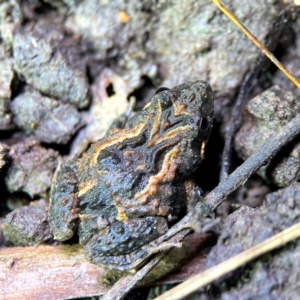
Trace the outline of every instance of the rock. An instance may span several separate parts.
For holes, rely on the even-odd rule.
[[[0,59],[0,130],[8,130],[13,128],[13,126],[11,122],[11,116],[9,113],[9,109],[10,101],[12,93],[12,86],[15,75],[13,69],[13,63],[14,63],[12,58],[2,58],[4,59]]]
[[[23,206],[15,210],[7,215],[3,227],[4,234],[6,238],[16,246],[31,246],[40,244],[45,243],[53,243],[53,236],[50,230],[50,227],[47,220],[47,210],[48,204],[44,199],[32,202],[29,206]]]
[[[6,164],[7,160],[7,154],[9,150],[9,148],[6,144],[0,143],[0,169]]]
[[[84,59],[82,59],[78,43],[74,37],[64,30],[64,26],[60,20],[54,20],[50,18],[43,18],[32,27],[32,23],[15,31],[13,43],[13,52],[16,66],[16,70],[19,75],[24,77],[25,81],[35,89],[47,95],[72,104],[79,108],[83,108],[87,106],[89,102],[88,83],[86,72],[86,64]]]
[[[27,89],[25,92],[17,96],[11,104],[11,111],[13,115],[13,120],[15,124],[29,135],[33,135],[41,141],[47,143],[66,144],[82,125],[80,114],[73,105],[61,103],[61,102],[51,98],[43,96],[39,93],[31,89]]]
[[[58,153],[52,149],[46,149],[40,146],[39,142],[33,138],[27,138],[24,142],[20,142],[11,146],[9,155],[11,162],[10,167],[9,165],[5,179],[6,186],[10,192],[24,192],[28,194],[32,197],[45,195],[45,194],[50,188],[53,175],[58,163]]]

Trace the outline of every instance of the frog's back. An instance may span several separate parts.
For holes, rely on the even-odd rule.
[[[202,140],[207,139],[209,134],[210,128],[199,134],[199,123],[204,115],[210,127],[212,122],[213,98],[210,86],[201,80],[180,85],[171,90],[166,90],[154,96],[149,104],[142,110],[129,119],[124,129],[113,131],[106,137],[93,144],[80,160],[79,167],[79,195],[81,208],[89,212],[95,211],[105,217],[109,216],[121,220],[147,215],[159,215],[164,216],[169,213],[176,214],[181,208],[185,200],[182,190],[184,177],[193,172],[201,162],[200,150]]]

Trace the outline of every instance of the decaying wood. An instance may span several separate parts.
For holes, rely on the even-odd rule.
[[[0,299],[5,300],[20,299],[24,300],[29,299],[41,299],[45,300],[66,299],[92,296],[106,293],[110,288],[105,280],[106,271],[102,268],[88,262],[85,258],[82,247],[78,245],[43,246],[34,247],[23,247],[5,248],[0,250]],[[206,247],[211,243],[210,235],[202,235],[197,234],[189,236],[185,239],[184,243],[188,256],[194,257],[182,269],[160,281],[160,283],[176,283],[181,282],[194,275],[204,270],[206,256],[199,249]],[[198,255],[194,255],[198,250]],[[131,277],[135,275],[127,275]]]
[[[19,247],[0,249],[0,299],[4,300],[21,299],[42,299],[47,300],[62,299],[97,295],[105,293],[109,288],[102,283],[103,278],[105,271],[99,267],[86,261],[83,250],[80,246],[76,245],[70,246],[63,245],[59,246]]]

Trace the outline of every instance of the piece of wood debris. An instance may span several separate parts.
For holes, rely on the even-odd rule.
[[[21,299],[38,299],[49,300],[98,295],[107,292],[109,287],[103,285],[102,280],[105,272],[102,268],[90,263],[85,259],[82,247],[78,245],[68,246],[69,245],[51,246],[43,246],[34,247],[21,247],[5,248],[0,250],[0,299],[4,300]]]

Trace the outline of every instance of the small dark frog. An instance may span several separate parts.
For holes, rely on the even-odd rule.
[[[159,89],[148,105],[128,120],[124,129],[112,129],[106,137],[91,145],[90,149],[79,159],[67,162],[57,171],[52,185],[49,220],[55,239],[63,241],[72,237],[77,226],[80,242],[84,247],[87,258],[93,263],[112,269],[126,270],[136,267],[136,261],[144,255],[143,247],[168,231],[169,223],[173,223],[185,212],[188,194],[186,181],[187,176],[194,172],[203,158],[205,146],[209,137],[213,121],[213,93],[210,86],[205,81],[196,81],[182,84],[172,89]]]

